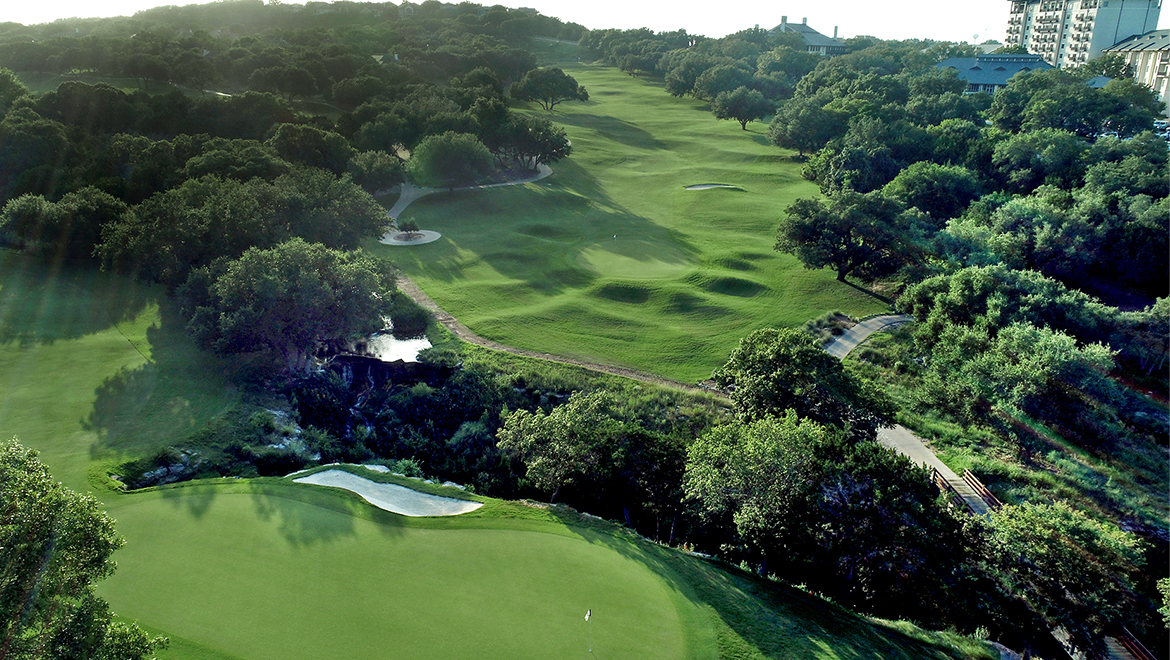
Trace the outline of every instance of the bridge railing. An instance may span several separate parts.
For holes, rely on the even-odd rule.
[[[998,509],[1004,505],[969,469],[964,468],[962,476],[964,480],[987,504],[991,509]]]
[[[957,507],[972,515],[976,515],[976,511],[972,507],[955,489],[942,475],[936,468],[931,468],[932,481],[940,491],[946,493],[951,501],[952,505]]]

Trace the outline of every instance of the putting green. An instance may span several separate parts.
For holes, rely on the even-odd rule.
[[[406,520],[305,485],[240,483],[224,485],[198,485],[115,498],[110,509],[128,543],[118,554],[119,571],[99,589],[118,613],[217,652],[254,660],[296,658],[588,658],[590,642],[598,658],[679,658],[712,656],[716,643],[708,615],[684,593],[690,589],[654,556],[626,540],[553,522],[480,518]],[[583,620],[587,608],[594,612],[589,624]]]

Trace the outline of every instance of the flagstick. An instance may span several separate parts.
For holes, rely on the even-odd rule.
[[[593,654],[592,647],[592,642],[591,627],[588,625],[590,620],[591,613],[591,609],[588,609],[585,617],[585,621],[587,625],[587,635],[588,639],[589,653]]]

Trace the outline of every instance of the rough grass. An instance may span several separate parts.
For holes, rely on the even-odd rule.
[[[669,97],[657,83],[632,78],[612,68],[569,63],[563,67],[591,92],[591,102],[561,104],[548,117],[566,129],[575,153],[554,166],[554,176],[525,186],[432,195],[414,203],[402,216],[443,234],[441,241],[405,249],[374,244],[367,247],[392,260],[443,307],[480,335],[517,347],[631,367],[688,382],[704,379],[725,360],[740,338],[763,326],[791,327],[836,309],[856,317],[886,310],[885,303],[835,279],[831,271],[806,271],[794,257],[772,250],[779,216],[795,198],[818,195],[817,187],[801,178],[798,165],[765,140],[766,125],[752,124],[743,132],[736,123],[715,121],[703,102]],[[737,185],[740,189],[684,190],[688,184],[716,181]],[[541,109],[521,105],[520,110],[543,115]]]

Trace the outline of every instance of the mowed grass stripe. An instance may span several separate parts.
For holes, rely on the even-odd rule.
[[[565,69],[590,90],[590,102],[562,104],[548,117],[565,128],[574,145],[574,156],[555,165],[553,177],[525,186],[433,195],[416,202],[402,215],[444,235],[438,242],[406,249],[371,244],[370,248],[392,260],[442,306],[478,333],[508,345],[641,369],[682,381],[702,380],[724,361],[739,339],[762,326],[795,326],[834,308],[861,316],[886,309],[884,302],[836,281],[830,271],[806,271],[794,257],[772,250],[778,218],[793,199],[818,195],[816,187],[800,177],[800,165],[766,142],[762,123],[741,131],[737,123],[714,121],[703,103],[669,97],[659,85],[632,78],[611,68],[574,64]],[[687,191],[684,186],[712,181],[743,188]]]

